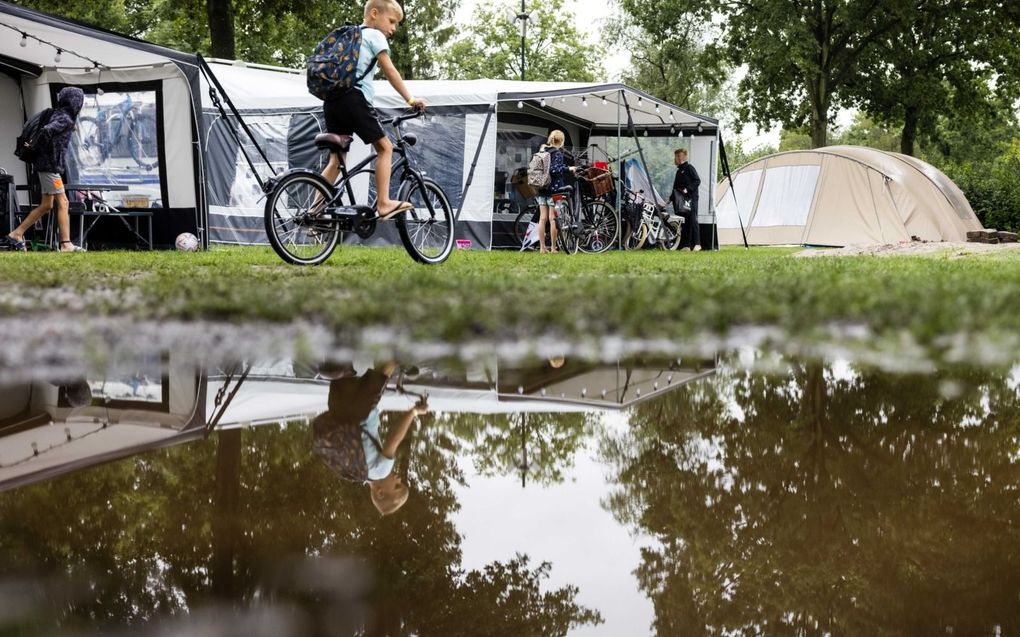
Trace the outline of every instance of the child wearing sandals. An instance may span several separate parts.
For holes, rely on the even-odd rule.
[[[38,219],[49,212],[56,205],[57,222],[60,239],[60,251],[65,252],[85,251],[81,247],[74,245],[70,239],[70,224],[68,199],[65,193],[61,173],[66,172],[66,154],[84,99],[84,92],[78,87],[64,87],[57,95],[57,105],[37,141],[38,147],[33,164],[39,178],[42,191],[41,203],[29,213],[21,225],[4,237],[0,237],[0,249],[23,251],[28,250],[23,235]]]
[[[550,248],[553,253],[557,253],[558,230],[555,221],[557,214],[556,205],[550,193],[567,186],[566,176],[573,172],[574,168],[567,165],[565,153],[562,149],[565,142],[565,134],[559,130],[555,130],[550,133],[546,144],[541,146],[540,151],[548,151],[550,155],[550,182],[548,186],[542,189],[537,197],[539,208],[540,218],[538,224],[538,241],[542,255],[547,253],[545,241],[545,226],[548,221],[550,228]]]
[[[411,108],[425,110],[425,101],[412,97],[391,59],[387,38],[392,37],[405,14],[397,0],[368,0],[365,5],[361,48],[357,64],[356,77],[364,77],[354,88],[328,97],[323,104],[326,132],[341,135],[357,134],[364,143],[372,145],[377,155],[375,169],[377,199],[376,208],[380,219],[386,220],[413,207],[411,203],[391,200],[389,192],[393,146],[383,130],[373,105],[374,97],[373,77],[376,63],[396,91]],[[329,163],[321,174],[332,184],[339,174],[340,159],[335,153],[331,153]]]

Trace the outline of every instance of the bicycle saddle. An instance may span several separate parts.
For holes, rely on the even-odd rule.
[[[351,136],[328,133],[317,134],[314,140],[316,147],[334,152],[343,154],[348,152],[353,141]]]

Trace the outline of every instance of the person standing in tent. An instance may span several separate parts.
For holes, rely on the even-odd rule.
[[[313,450],[332,469],[346,480],[369,484],[371,501],[382,515],[388,515],[398,510],[409,498],[409,489],[394,470],[396,452],[417,417],[430,411],[424,397],[398,416],[395,424],[390,421],[385,440],[380,437],[380,416],[378,405],[389,379],[396,369],[395,363],[388,362],[379,369],[369,369],[360,377],[356,376],[353,366],[323,365],[319,374],[331,379],[328,395],[327,410],[313,420]]]
[[[688,161],[688,151],[684,148],[680,148],[675,151],[674,160],[677,169],[670,198],[678,215],[684,217],[679,250],[701,250],[697,210],[699,197],[700,178],[696,170]]]
[[[34,145],[33,164],[40,181],[42,196],[39,206],[33,209],[21,224],[4,237],[0,237],[0,249],[23,251],[28,250],[23,235],[39,218],[51,211],[55,202],[57,211],[57,222],[60,238],[60,252],[85,251],[81,247],[74,245],[70,238],[69,206],[61,174],[66,171],[66,155],[75,126],[84,101],[83,89],[75,87],[65,87],[57,94],[57,107],[53,109],[47,123],[42,127]]]
[[[409,202],[395,201],[390,198],[391,165],[393,146],[383,129],[373,105],[374,97],[373,75],[377,64],[395,91],[414,109],[422,111],[427,107],[425,101],[412,96],[390,57],[388,39],[393,36],[404,17],[403,9],[396,0],[367,0],[364,10],[364,23],[361,27],[360,52],[357,57],[354,88],[346,90],[337,90],[325,98],[323,106],[325,122],[327,132],[340,135],[357,134],[365,144],[371,144],[376,152],[375,173],[377,198],[376,209],[380,219],[390,219],[399,213],[412,209],[413,205]],[[321,174],[332,183],[336,181],[342,159],[335,154],[331,154],[329,163]]]
[[[556,205],[549,194],[567,185],[567,176],[573,172],[574,168],[568,164],[573,162],[573,158],[568,156],[563,149],[565,141],[565,134],[559,130],[553,130],[547,139],[547,143],[541,146],[539,152],[549,152],[549,173],[550,181],[548,185],[540,190],[537,200],[539,207],[540,217],[537,228],[540,251],[544,255],[547,251],[545,245],[545,226],[548,221],[550,229],[550,248],[553,253],[557,252],[558,230],[555,221],[557,215]]]

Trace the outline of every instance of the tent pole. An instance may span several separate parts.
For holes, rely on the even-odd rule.
[[[635,142],[641,163],[643,169],[648,177],[650,185],[653,187],[653,192],[649,194],[654,201],[655,198],[654,186],[651,182],[651,174],[646,163],[641,144],[633,120],[630,107],[625,95],[621,92],[625,107],[627,111],[628,123],[628,131],[632,136]],[[657,200],[654,204],[658,205]]]
[[[745,249],[749,249],[746,232],[739,211],[739,206],[735,195],[735,191],[731,173],[725,151],[725,145],[719,132],[720,150],[720,156],[723,166],[724,174],[727,176],[731,194],[734,201],[736,213],[740,226]]]
[[[485,120],[479,141],[476,147],[471,166],[460,196],[460,203],[455,214],[455,221],[458,221],[464,206],[466,195],[470,186],[471,186],[477,165],[486,137],[496,106],[493,104],[489,109]],[[491,249],[491,237],[489,246]]]
[[[616,207],[619,219],[623,213],[622,208],[623,174],[623,164],[621,158],[621,138],[622,134],[621,125],[621,112],[623,93],[622,89],[618,91],[617,108],[617,124],[616,155],[618,164],[617,171]],[[619,238],[620,250],[624,248],[624,239],[622,232],[618,232]]]
[[[234,116],[274,176],[276,171],[261,146],[237,109],[203,57],[197,54],[200,68],[205,76],[226,102]],[[239,146],[249,164],[256,179],[262,188],[265,188],[264,182],[258,173],[244,148],[238,139]],[[226,114],[218,98],[210,87],[210,98],[219,109],[222,115],[227,118]]]

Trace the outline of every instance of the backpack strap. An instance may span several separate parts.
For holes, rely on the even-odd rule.
[[[351,88],[361,84],[362,81],[371,74],[377,63],[377,60],[374,56],[363,74],[356,76]],[[364,35],[364,26],[357,26],[360,39],[363,41]]]

